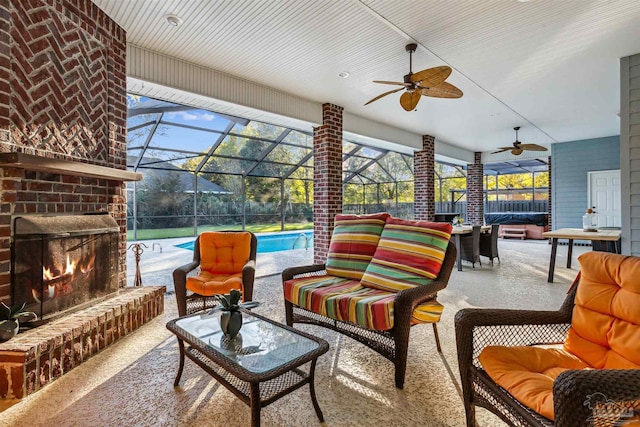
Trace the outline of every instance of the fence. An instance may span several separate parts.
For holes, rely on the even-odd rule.
[[[548,212],[547,200],[536,200],[535,201],[527,200],[507,201],[502,200],[498,201],[491,201],[485,202],[485,212]],[[459,201],[454,203],[450,202],[436,202],[435,212],[445,212],[466,214],[467,202],[465,201]]]
[[[137,218],[139,229],[184,228],[194,227],[193,204],[186,203],[179,211],[161,215],[146,209],[144,205],[139,206]],[[242,228],[243,218],[242,204],[237,202],[220,202],[205,209],[200,205],[197,216],[197,226],[226,226],[232,228]],[[414,204],[409,202],[398,204],[392,202],[376,204],[343,204],[343,212],[350,214],[368,214],[380,212],[388,212],[396,217],[410,219],[414,217]],[[279,224],[281,220],[282,208],[279,203],[267,203],[247,202],[245,206],[245,225],[262,224]],[[542,200],[534,201],[493,201],[485,202],[485,212],[547,212],[547,201]],[[285,208],[285,223],[300,222],[313,222],[312,206],[305,204],[287,204]],[[456,213],[466,217],[466,201],[460,201],[455,203],[447,202],[435,202],[435,209],[436,213]],[[133,216],[129,212],[128,219],[128,229],[133,230]]]

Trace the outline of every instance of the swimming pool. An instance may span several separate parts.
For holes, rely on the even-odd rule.
[[[296,249],[313,248],[313,231],[306,231],[304,232],[292,232],[273,234],[257,235],[258,244],[257,249],[257,253],[264,253]],[[193,250],[195,241],[192,241],[177,245],[176,247]]]

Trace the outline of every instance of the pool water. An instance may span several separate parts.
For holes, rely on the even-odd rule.
[[[264,253],[282,251],[296,249],[313,248],[313,231],[308,231],[306,232],[285,233],[264,235],[257,235],[257,239],[258,243],[257,250],[258,253]],[[191,241],[175,246],[184,249],[193,250],[195,241]]]

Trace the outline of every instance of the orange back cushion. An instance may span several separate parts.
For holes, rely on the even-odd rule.
[[[640,258],[599,252],[589,252],[580,256],[581,276],[577,291],[571,326],[564,348],[574,354],[596,369],[640,369]]]
[[[240,272],[249,259],[250,255],[251,234],[247,232],[204,232],[199,237],[200,261],[201,269],[213,274],[232,274]]]

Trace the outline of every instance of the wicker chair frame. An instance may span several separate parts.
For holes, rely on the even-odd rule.
[[[402,389],[404,385],[412,313],[418,305],[437,296],[437,292],[443,289],[447,286],[451,272],[456,261],[456,248],[453,243],[449,243],[439,275],[434,281],[426,285],[398,292],[394,304],[394,327],[387,331],[380,331],[372,330],[350,322],[334,320],[296,305],[286,300],[285,305],[286,324],[292,327],[294,323],[306,323],[325,327],[352,338],[367,346],[395,364],[395,384],[397,388]],[[284,270],[282,274],[283,283],[295,278],[326,275],[325,264],[289,268]],[[433,327],[437,349],[441,352],[440,342],[437,331],[437,325],[433,323]]]
[[[187,277],[199,275],[200,271],[200,248],[199,243],[200,235],[195,239],[193,255],[193,261],[177,268],[173,272],[173,279],[178,308],[179,316],[183,316],[212,308],[217,304],[214,296],[205,296],[194,293],[189,293],[186,288],[186,283]],[[244,301],[251,301],[252,299],[256,265],[257,239],[253,233],[247,232],[251,235],[250,254],[249,259],[242,270],[243,294],[242,296]],[[225,232],[238,232],[236,231],[222,231]]]
[[[475,406],[484,407],[512,426],[550,426],[617,425],[613,413],[609,420],[603,415],[601,407],[596,417],[593,410],[584,402],[592,395],[602,392],[610,401],[623,402],[640,412],[640,370],[572,370],[564,372],[556,378],[553,388],[555,421],[550,420],[521,404],[488,376],[479,363],[478,356],[485,347],[492,345],[522,345],[555,344],[564,342],[570,326],[577,286],[573,286],[559,311],[543,311],[488,309],[462,309],[455,315],[455,325],[459,367],[461,379],[467,426],[476,426]]]

